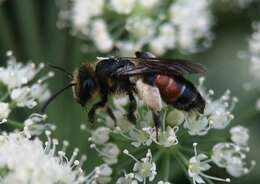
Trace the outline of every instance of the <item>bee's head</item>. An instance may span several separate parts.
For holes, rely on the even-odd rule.
[[[75,71],[73,75],[73,83],[75,84],[72,89],[73,89],[73,93],[74,97],[79,104],[83,106],[85,106],[88,101],[96,92],[98,88],[98,85],[96,80],[95,75],[93,68],[89,65],[85,64]]]

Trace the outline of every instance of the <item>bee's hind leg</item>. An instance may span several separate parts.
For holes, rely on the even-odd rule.
[[[107,107],[107,112],[108,114],[115,123],[115,128],[117,125],[117,120],[111,108],[109,107]]]
[[[156,140],[159,141],[159,129],[161,125],[159,112],[155,112],[153,111],[152,115],[153,113],[153,120],[155,125],[156,133]]]
[[[132,91],[129,90],[128,93],[130,104],[129,102],[128,112],[127,116],[128,120],[134,123],[136,123],[136,117],[134,113],[135,113],[137,106],[137,104]]]

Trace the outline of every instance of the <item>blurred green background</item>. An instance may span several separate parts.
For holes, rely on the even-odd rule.
[[[260,18],[260,7],[254,4],[247,9],[240,11],[222,11],[217,8],[214,11],[216,24],[213,30],[215,34],[215,40],[211,48],[201,53],[190,56],[182,55],[176,52],[167,52],[168,56],[172,57],[176,56],[186,58],[190,58],[201,63],[207,67],[208,71],[206,75],[206,86],[210,89],[214,89],[217,97],[223,93],[226,89],[230,89],[233,95],[238,97],[240,101],[234,110],[235,118],[230,125],[241,124],[247,126],[250,130],[251,137],[250,142],[251,151],[248,157],[257,161],[257,166],[250,174],[239,179],[234,179],[232,183],[237,184],[256,184],[260,183],[260,116],[260,112],[255,111],[255,104],[257,97],[260,97],[260,92],[257,90],[246,92],[241,85],[251,80],[248,71],[248,67],[249,61],[238,59],[238,52],[247,50],[247,41],[252,31],[251,26],[251,22]],[[56,28],[57,15],[58,11],[54,0],[6,0],[0,7],[0,61],[3,66],[6,60],[5,52],[12,49],[19,61],[25,62],[32,59],[35,63],[43,62],[50,63],[64,67],[69,71],[72,71],[82,63],[94,61],[98,53],[80,53],[81,40],[71,36],[66,29],[60,30]],[[82,108],[73,101],[71,91],[67,91],[62,95],[49,107],[48,111],[49,121],[58,125],[54,135],[61,140],[69,140],[71,147],[79,147],[82,153],[90,153],[85,132],[80,131],[80,123],[86,123],[86,114]],[[56,76],[50,80],[50,87],[53,92],[59,89],[69,82],[67,78],[57,71]],[[17,113],[19,118],[23,119],[27,116],[22,111]],[[86,164],[91,166],[97,161],[94,159],[90,159]],[[194,81],[197,81],[195,76]]]

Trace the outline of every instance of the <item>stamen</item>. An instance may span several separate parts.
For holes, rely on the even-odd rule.
[[[197,147],[198,143],[193,143],[194,151],[196,157],[197,155]]]
[[[225,182],[230,183],[231,182],[230,178],[226,178],[224,179],[220,178],[207,175],[203,173],[200,173],[200,175],[204,177],[212,180]]]
[[[133,155],[129,153],[127,149],[125,149],[124,151],[123,149],[123,153],[127,155],[137,162],[141,162],[140,161],[136,159]]]
[[[75,159],[79,152],[79,149],[77,148],[75,148],[70,159],[68,164],[72,166],[73,163]]]

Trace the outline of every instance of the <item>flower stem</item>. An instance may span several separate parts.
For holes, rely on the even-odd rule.
[[[166,153],[164,161],[165,161],[164,168],[165,166],[164,174],[164,178],[163,176],[164,181],[168,181],[170,176],[170,161],[171,163],[170,155],[167,153]]]
[[[0,98],[0,102],[3,102],[4,101],[8,98],[9,94],[7,92]]]
[[[23,129],[24,127],[25,126],[21,123],[13,120],[9,120],[8,118],[8,123],[6,124],[13,126],[14,128]]]

